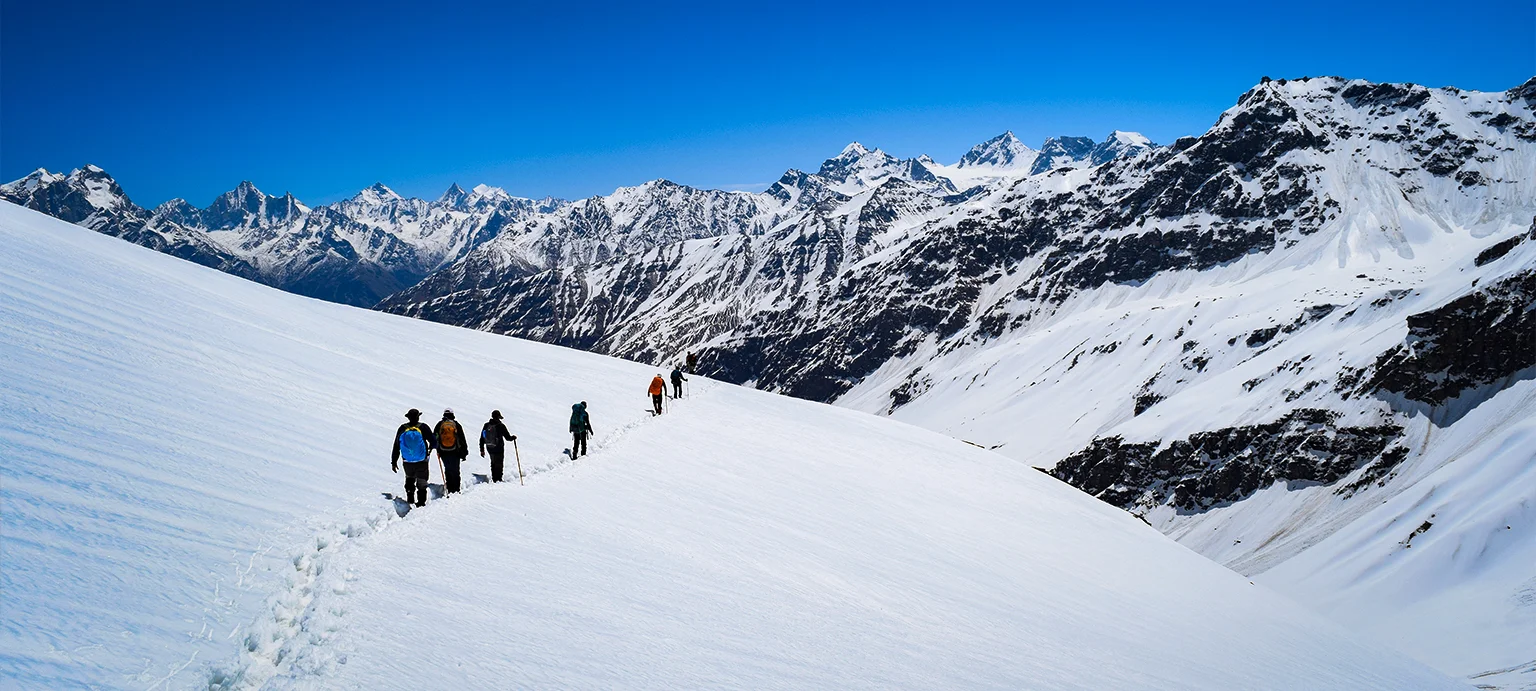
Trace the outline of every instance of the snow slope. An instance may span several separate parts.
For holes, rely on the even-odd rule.
[[[0,204],[0,325],[0,499],[4,508],[0,674],[8,686],[418,688],[453,686],[685,687],[985,687],[1187,689],[1461,688],[1415,662],[1350,638],[1333,624],[1179,546],[1133,518],[1035,471],[931,432],[872,416],[704,381],[662,419],[642,413],[649,366],[300,298],[175,259],[7,204]],[[527,486],[482,486],[399,519],[377,493],[398,485],[382,454],[402,408],[456,406],[471,427],[494,405],[507,414],[532,475]],[[560,465],[568,403],[580,398],[591,402],[598,441],[590,459]]]

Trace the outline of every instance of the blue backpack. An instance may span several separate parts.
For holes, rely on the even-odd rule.
[[[424,438],[419,428],[412,426],[400,435],[399,442],[401,457],[405,462],[420,462],[426,460],[428,451]]]

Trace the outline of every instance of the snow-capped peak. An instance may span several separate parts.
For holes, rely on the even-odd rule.
[[[1089,156],[1089,160],[1092,165],[1100,165],[1116,158],[1132,156],[1156,146],[1151,140],[1139,133],[1116,130],[1112,132],[1101,142],[1095,145]]]
[[[80,188],[90,205],[100,210],[112,210],[128,206],[132,203],[110,174],[100,167],[88,164],[71,172],[67,179],[69,183]]]
[[[1096,144],[1091,138],[1085,137],[1064,136],[1050,138],[1045,141],[1031,169],[1031,174],[1036,174],[1063,167],[1071,167],[1089,159]]]
[[[38,168],[27,176],[1,186],[0,187],[12,192],[26,194],[66,179],[64,175],[51,172],[43,168]]]
[[[359,192],[356,198],[361,201],[377,204],[381,204],[404,199],[394,191],[379,181]]]
[[[859,157],[872,152],[859,142],[855,141],[845,146],[838,156],[839,158],[848,157]]]
[[[1118,143],[1129,146],[1153,146],[1152,141],[1140,133],[1115,130],[1105,139],[1106,143],[1112,140]]]
[[[469,194],[455,182],[440,197],[439,202],[451,205],[457,205],[468,199]],[[477,186],[475,190],[479,191],[480,186]]]
[[[167,201],[156,207],[153,212],[153,216],[157,219],[161,219],[187,226],[200,226],[200,210],[184,199],[179,197]]]
[[[845,193],[857,188],[869,187],[891,174],[899,163],[898,159],[877,148],[872,150],[856,141],[846,146],[838,156],[824,161],[817,174],[822,177],[837,183],[845,183],[849,186]]]
[[[1001,168],[1027,167],[1033,163],[1038,153],[1019,140],[1010,130],[973,147],[961,159],[955,167],[987,166]]]

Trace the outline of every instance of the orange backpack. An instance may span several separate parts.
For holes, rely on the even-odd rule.
[[[441,448],[453,449],[457,447],[457,422],[450,421],[443,425],[442,435],[439,440]]]

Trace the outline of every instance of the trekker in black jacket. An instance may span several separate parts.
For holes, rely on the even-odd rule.
[[[480,456],[485,457],[490,451],[492,482],[501,482],[503,475],[504,451],[505,441],[515,441],[517,436],[511,435],[502,421],[502,416],[498,409],[491,412],[491,419],[484,424],[480,435],[479,446]]]
[[[682,398],[683,392],[682,384],[686,379],[680,367],[675,367],[670,374],[671,381],[673,388],[673,399]]]
[[[573,445],[570,452],[570,457],[574,460],[587,452],[587,437],[592,431],[588,414],[586,409],[587,405],[585,401],[573,405],[569,428],[573,436]]]
[[[422,506],[426,503],[429,472],[428,455],[437,445],[436,438],[431,428],[419,421],[420,411],[413,408],[405,413],[408,420],[397,429],[392,450],[392,469],[398,473],[402,455],[405,462],[405,493],[404,500],[417,506]]]
[[[460,464],[468,455],[467,440],[462,426],[456,421],[452,409],[446,409],[443,414],[443,418],[436,426],[433,431],[436,437],[438,454],[443,466],[445,485],[445,492],[449,494],[458,492],[460,488]]]

